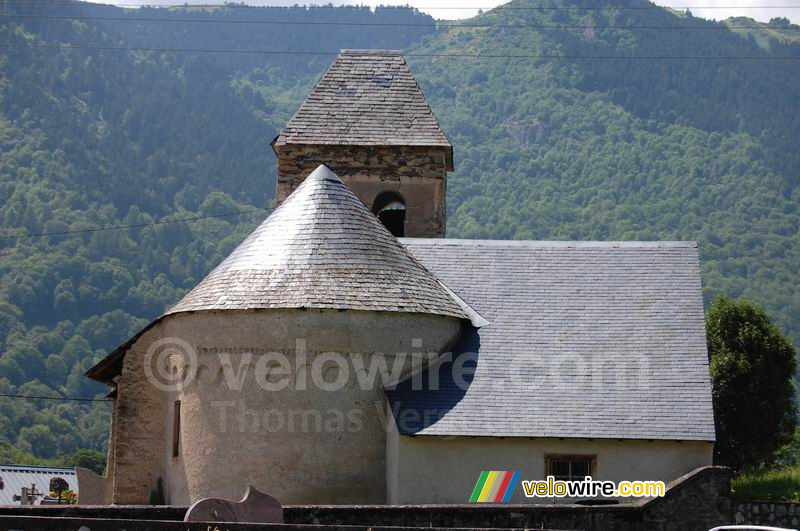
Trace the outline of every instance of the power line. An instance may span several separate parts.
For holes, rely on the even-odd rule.
[[[800,56],[743,55],[725,56],[651,55],[624,56],[616,55],[601,55],[581,56],[557,54],[497,54],[467,53],[412,53],[404,53],[405,57],[438,58],[508,59],[586,60],[744,60],[768,60],[772,61],[783,60],[793,61],[800,60]],[[0,43],[0,47],[36,48],[76,50],[111,51],[123,51],[195,53],[277,55],[328,56],[337,56],[339,51],[259,50],[237,49],[185,48],[173,48],[110,46],[59,44],[44,43],[40,44],[8,43]]]
[[[461,7],[447,6],[426,6],[392,5],[390,6],[379,6],[383,9],[414,9],[459,10],[513,10],[536,11],[577,10],[590,11],[613,10],[633,11],[648,10],[669,10],[667,6],[532,6],[465,6]],[[257,9],[261,8],[272,9],[295,9],[295,6],[278,6],[235,4],[161,4],[156,3],[146,4],[127,4],[120,6],[109,4],[89,2],[5,2],[5,6],[27,5],[48,6],[108,7],[123,8],[172,8],[187,9],[232,8]],[[755,5],[747,6],[733,5],[721,6],[712,5],[708,6],[684,6],[688,10],[753,9],[798,9],[800,5],[777,5],[767,6]],[[355,5],[308,5],[299,7],[309,10],[322,9],[351,8],[368,7]]]
[[[109,403],[109,399],[96,399],[73,397],[60,397],[38,396],[11,394],[0,394],[0,397],[20,399],[39,400],[67,401],[80,402],[102,402]]]
[[[776,29],[765,25],[751,26],[727,26],[723,24],[702,26],[606,26],[535,24],[445,23],[402,23],[322,21],[243,20],[215,19],[160,18],[150,17],[125,17],[50,15],[20,14],[0,14],[0,18],[11,18],[57,20],[78,20],[101,21],[188,23],[213,24],[277,25],[355,26],[401,27],[456,28],[519,28],[542,29],[580,29],[617,30],[640,29],[671,30],[720,30],[743,29],[766,30]]]
[[[253,209],[244,211],[219,214],[215,215],[203,216],[173,220],[167,220],[155,222],[115,226],[55,232],[47,232],[19,235],[0,236],[0,240],[12,240],[48,236],[55,236],[98,232],[103,231],[128,229],[176,223],[197,221],[207,219],[226,217],[257,212],[262,212],[272,210],[270,209]]]

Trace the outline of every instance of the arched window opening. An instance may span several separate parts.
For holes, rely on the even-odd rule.
[[[373,212],[387,229],[396,237],[403,237],[404,233],[406,213],[406,207],[402,197],[395,193],[391,192],[383,192],[378,195],[373,203]]]

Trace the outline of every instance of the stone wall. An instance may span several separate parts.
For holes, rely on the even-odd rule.
[[[800,504],[796,503],[768,502],[763,502],[754,501],[750,502],[736,503],[734,510],[734,519],[736,524],[766,525],[771,526],[789,528],[796,528],[800,526]]]
[[[667,485],[667,489],[664,497],[652,499],[643,503],[644,515],[644,522],[649,523],[651,530],[687,530],[691,529],[706,530],[722,525],[730,525],[733,518],[733,509],[731,499],[731,472],[729,468],[709,466],[695,470],[679,478]]]
[[[122,372],[117,384],[117,397],[114,401],[112,432],[113,438],[110,445],[110,453],[107,473],[111,486],[113,503],[122,504],[148,503],[151,491],[156,487],[158,477],[163,476],[163,457],[166,426],[163,421],[166,405],[165,396],[149,383],[144,369],[147,347],[161,337],[157,326],[142,335],[126,354]]]
[[[8,526],[1,528],[16,531],[178,531],[344,531],[341,526],[331,525],[325,526],[301,524],[265,524],[243,523],[192,522],[139,520],[95,520],[89,521],[79,518],[60,518],[0,516],[0,525]],[[345,531],[400,531],[413,529],[420,531],[438,531],[442,528],[394,526],[373,526],[361,525],[349,527]],[[489,528],[481,531],[495,531]],[[520,528],[514,531],[526,531]],[[537,531],[549,531],[544,528]],[[508,528],[502,531],[512,531]]]
[[[449,151],[444,147],[402,146],[302,145],[289,144],[274,147],[278,161],[276,205],[280,204],[313,170],[323,163],[331,168],[368,208],[372,209],[375,198],[382,192],[393,192],[401,196],[406,206],[405,237],[444,237],[446,225],[446,173],[452,169]]]
[[[322,531],[350,526],[349,530],[366,529],[378,530],[390,526],[394,529],[498,529],[536,529],[606,531],[666,531],[707,530],[720,525],[732,524],[733,518],[730,497],[730,470],[718,467],[704,467],[682,477],[670,484],[664,497],[627,504],[601,506],[559,505],[482,504],[393,506],[385,505],[333,506],[284,506],[285,525],[212,524],[210,529],[228,530],[261,529],[302,529],[314,525],[316,531]],[[0,507],[0,529],[18,529],[22,531],[73,531],[83,525],[90,526],[91,531],[134,530],[207,530],[204,524],[180,524],[187,507],[84,507],[34,506],[9,508]]]

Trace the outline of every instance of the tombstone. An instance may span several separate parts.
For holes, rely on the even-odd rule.
[[[275,498],[260,491],[249,485],[244,498],[239,502],[220,498],[207,498],[199,500],[189,508],[184,518],[184,522],[228,522],[251,523],[283,523],[283,511],[281,503]]]
[[[105,505],[111,503],[107,496],[108,481],[106,477],[98,475],[94,471],[80,467],[75,467],[78,485],[78,496],[77,505]]]

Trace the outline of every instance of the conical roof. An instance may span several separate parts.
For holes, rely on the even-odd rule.
[[[318,308],[425,313],[467,318],[461,307],[434,276],[414,259],[402,244],[396,239],[327,166],[322,165],[315,170],[281,205],[216,268],[166,314],[191,311],[293,308]]]

